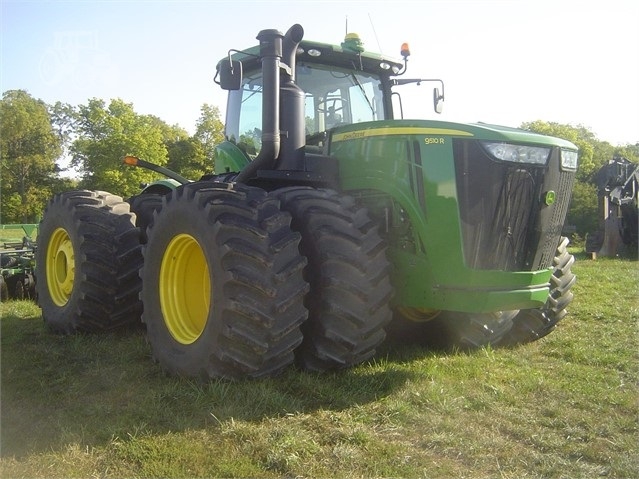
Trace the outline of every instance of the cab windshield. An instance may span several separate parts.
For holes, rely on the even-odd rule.
[[[305,125],[308,145],[319,144],[324,131],[342,125],[384,119],[381,83],[379,77],[365,72],[323,65],[306,63],[299,63],[296,67],[296,82],[305,93]],[[231,92],[228,105],[226,137],[240,146],[250,155],[258,154],[261,146],[262,96],[262,71],[245,73],[241,89]]]

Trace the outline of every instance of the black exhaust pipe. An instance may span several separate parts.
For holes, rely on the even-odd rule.
[[[294,79],[295,57],[296,50],[303,36],[303,28],[296,24],[284,35],[279,31],[274,29],[263,30],[256,36],[260,43],[260,55],[262,63],[262,103],[262,147],[257,157],[236,176],[236,182],[245,182],[249,179],[255,177],[258,170],[263,169],[273,169],[276,161],[280,155],[280,79],[281,61],[284,54],[291,74],[285,73],[286,81]],[[303,132],[303,115],[301,127]]]
[[[282,58],[290,70],[290,74],[286,74],[289,80],[295,81],[295,70],[297,49],[304,36],[304,30],[302,26],[298,24],[294,24],[287,32],[283,39],[283,54]]]
[[[299,25],[295,25],[288,30],[283,42],[283,60],[289,66],[290,72],[283,72],[281,76],[280,95],[280,114],[281,144],[280,153],[277,165],[277,170],[299,170],[303,169],[306,142],[305,119],[305,93],[296,83],[296,53],[304,34],[303,28]]]

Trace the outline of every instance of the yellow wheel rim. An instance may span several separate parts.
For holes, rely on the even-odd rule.
[[[211,282],[208,265],[202,249],[198,242],[191,236],[187,234],[181,234],[174,237],[168,245],[162,258],[159,281],[159,293],[161,308],[166,326],[175,340],[182,344],[191,344],[199,338],[206,326],[210,305]]]
[[[61,307],[65,306],[69,299],[73,289],[75,273],[75,261],[73,247],[72,243],[67,231],[62,228],[59,228],[54,231],[48,244],[45,263],[47,284],[49,293],[52,300],[56,306]]]

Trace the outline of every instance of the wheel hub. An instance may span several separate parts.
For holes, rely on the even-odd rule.
[[[48,289],[52,300],[56,306],[62,307],[66,305],[72,292],[75,276],[75,260],[72,242],[66,230],[59,228],[53,232],[48,247],[46,258],[46,273]]]
[[[208,265],[202,249],[196,239],[187,234],[178,234],[170,241],[163,255],[160,272],[159,285],[160,302],[165,324],[175,340],[182,344],[191,344],[197,340],[205,329],[208,317],[210,305],[211,282]]]

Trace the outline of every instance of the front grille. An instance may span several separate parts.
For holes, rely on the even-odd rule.
[[[509,271],[522,271],[545,268],[552,262],[565,216],[574,173],[559,173],[558,162],[558,150],[554,148],[548,166],[517,164],[494,160],[484,151],[476,140],[459,139],[454,141],[454,150],[458,201],[465,261],[467,266],[476,269],[485,269]],[[543,205],[540,199],[543,192],[552,189],[557,193],[557,202],[551,207]],[[547,173],[556,167],[557,175]]]
[[[557,191],[561,193],[557,195],[557,200],[553,206],[553,210],[547,225],[543,230],[539,242],[539,250],[532,265],[533,269],[543,269],[552,266],[553,260],[557,250],[558,242],[563,226],[570,202],[575,176],[575,172],[560,172],[559,175]]]

